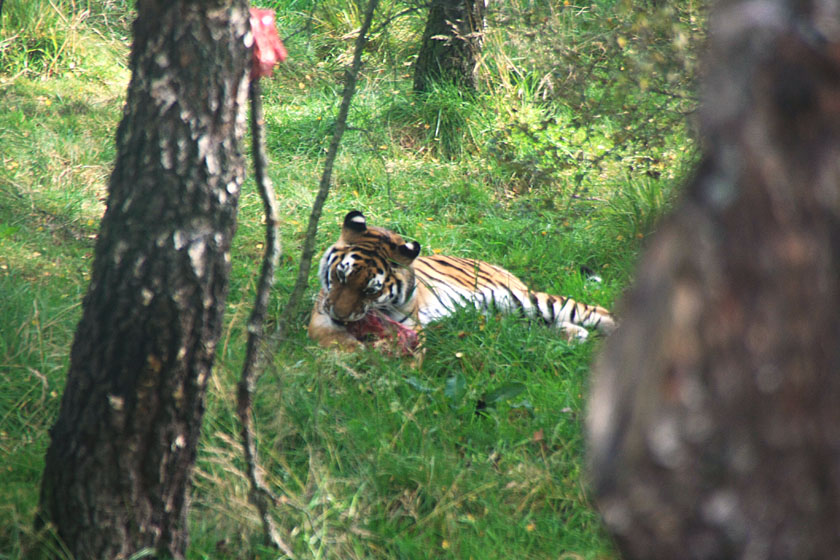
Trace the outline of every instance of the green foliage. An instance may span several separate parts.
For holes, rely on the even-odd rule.
[[[548,197],[556,197],[555,185],[565,182],[561,196],[592,190],[602,179],[603,169],[617,167],[633,175],[659,176],[665,168],[672,168],[681,159],[666,148],[676,140],[685,143],[687,117],[695,109],[694,81],[706,4],[686,1],[664,3],[598,2],[582,7],[569,2],[550,2],[538,5],[513,0],[490,12],[495,24],[488,33],[484,72],[486,87],[505,100],[510,112],[497,128],[492,145],[494,155],[518,192],[549,189]],[[638,159],[640,148],[645,151],[644,159]]]
[[[492,4],[478,91],[471,95],[441,85],[424,96],[412,96],[410,69],[425,18],[417,11],[376,26],[336,167],[334,184],[317,237],[320,248],[334,240],[347,210],[362,209],[372,224],[387,226],[422,244],[423,251],[481,258],[505,266],[539,289],[611,307],[629,281],[637,250],[676,196],[676,187],[693,162],[693,148],[680,115],[692,109],[693,51],[703,16],[686,3],[673,3],[668,19],[649,10],[626,11],[621,3],[600,2],[587,6],[516,0]],[[283,539],[301,558],[610,558],[613,553],[586,495],[582,466],[582,422],[588,366],[600,339],[571,347],[548,329],[518,319],[465,311],[426,330],[427,352],[421,368],[372,351],[343,356],[315,347],[304,334],[309,310],[302,310],[285,346],[270,349],[274,357],[259,381],[254,414],[260,460],[268,485],[282,498],[274,512]],[[0,35],[0,397],[0,559],[20,557],[28,545],[44,538],[31,532],[49,427],[56,415],[114,155],[114,138],[128,77],[126,70],[131,1],[5,1]],[[259,3],[275,9],[292,58],[263,83],[271,177],[277,191],[284,251],[269,309],[270,328],[278,316],[296,276],[300,245],[335,117],[343,72],[358,25],[358,2],[279,0]],[[239,227],[232,251],[231,285],[217,365],[211,379],[193,493],[191,558],[276,558],[276,552],[265,548],[248,492],[238,437],[235,395],[262,248],[261,201],[249,179],[240,200]],[[383,1],[378,13],[379,23],[411,7],[411,2]],[[593,283],[582,270],[594,272],[604,280]]]
[[[448,159],[457,159],[464,155],[464,151],[476,151],[476,138],[483,124],[479,104],[466,92],[451,84],[434,84],[428,92],[418,95],[403,94],[394,96],[393,104],[384,112],[384,117],[399,136],[399,142],[404,146],[416,146],[420,152],[431,148],[432,152]]]
[[[659,219],[672,204],[671,193],[662,189],[660,184],[648,178],[637,180],[628,179],[625,189],[618,193],[611,199],[606,213],[613,218],[607,223],[621,233],[625,232],[635,237],[642,238],[653,232]]]
[[[53,70],[70,44],[67,26],[62,25],[63,14],[53,7],[48,0],[8,0],[4,5],[0,29],[0,71],[5,74],[10,74],[29,71],[40,72]]]

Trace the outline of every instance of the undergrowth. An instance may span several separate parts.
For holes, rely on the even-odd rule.
[[[514,0],[493,11],[475,93],[441,85],[421,97],[411,94],[411,69],[425,14],[412,10],[374,31],[318,237],[320,249],[334,240],[347,210],[362,209],[371,224],[392,228],[423,246],[423,251],[479,258],[507,267],[536,288],[611,307],[629,282],[636,253],[670,204],[694,156],[682,118],[690,109],[691,51],[703,14],[684,1],[670,8],[677,24],[665,30],[654,16],[643,25],[617,3],[603,1],[580,7],[564,2],[533,3]],[[285,345],[268,349],[273,358],[259,380],[254,414],[259,456],[267,484],[282,498],[274,513],[284,541],[302,558],[613,558],[612,548],[586,495],[582,430],[589,363],[601,341],[571,346],[544,327],[508,318],[463,312],[426,330],[428,350],[421,368],[369,351],[343,356],[315,347],[304,334],[309,312],[304,305]],[[131,16],[129,1],[5,0],[0,25],[0,433],[0,558],[18,558],[37,538],[31,531],[49,428],[56,416],[114,156],[114,137],[129,76],[126,69]],[[336,111],[343,65],[348,62],[358,18],[356,3],[339,0],[280,0],[260,3],[274,8],[291,57],[263,86],[271,177],[277,191],[284,250],[270,307],[270,322],[278,317],[297,273],[298,253]],[[192,498],[190,558],[275,558],[276,552],[263,547],[259,521],[250,504],[238,438],[234,396],[262,248],[261,204],[250,178],[242,194],[225,324],[209,392]],[[382,2],[380,21],[412,6],[395,0]],[[625,90],[610,89],[611,71]],[[670,96],[649,93],[672,85]],[[317,290],[313,276],[307,298]]]

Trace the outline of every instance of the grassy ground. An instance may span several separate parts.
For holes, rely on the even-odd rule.
[[[582,473],[582,421],[589,363],[600,341],[571,346],[546,329],[511,319],[464,312],[427,330],[428,350],[422,369],[372,352],[341,356],[318,349],[305,336],[309,302],[316,289],[315,279],[287,344],[271,349],[274,359],[260,378],[255,413],[260,458],[267,483],[283,498],[275,513],[283,538],[300,558],[613,558],[612,549],[589,502]],[[421,243],[426,251],[481,258],[505,266],[539,289],[611,307],[630,279],[634,258],[691,158],[691,148],[680,127],[658,142],[626,142],[628,116],[607,110],[584,124],[569,107],[547,98],[537,71],[517,62],[525,35],[499,25],[488,34],[480,93],[471,96],[443,87],[420,99],[410,94],[410,63],[424,18],[413,14],[376,33],[353,109],[319,236],[322,249],[337,236],[342,217],[350,209],[362,209],[371,224],[388,226]],[[114,137],[126,88],[130,14],[128,1],[6,0],[0,22],[0,385],[0,558],[18,558],[33,537],[30,530],[50,427],[56,414],[114,154]],[[330,0],[313,12],[306,2],[275,2],[285,36],[303,28],[288,44],[292,59],[264,87],[271,175],[277,191],[285,250],[271,304],[272,321],[281,313],[296,272],[299,248],[337,107],[340,71],[349,56],[356,13],[353,3]],[[243,191],[226,322],[208,402],[193,492],[191,558],[273,558],[277,554],[262,547],[258,520],[250,505],[238,441],[234,397],[261,251],[260,200],[251,183]],[[572,10],[559,4],[542,19],[568,34],[568,41],[590,42],[612,19],[609,2]],[[581,268],[596,272],[604,282],[588,281]],[[385,2],[382,14],[399,11],[400,4]]]

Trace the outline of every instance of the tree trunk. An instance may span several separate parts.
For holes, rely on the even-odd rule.
[[[248,7],[244,0],[191,1],[183,0],[138,0],[130,65],[132,73],[124,116],[117,133],[118,156],[109,186],[109,196],[96,247],[91,281],[72,348],[70,368],[58,418],[52,429],[41,490],[41,519],[54,524],[58,536],[76,558],[125,558],[146,547],[163,557],[183,558],[187,543],[187,496],[204,407],[206,385],[212,369],[228,287],[231,239],[234,233],[239,190],[245,176],[242,150],[250,67]]]
[[[840,258],[840,24],[834,3],[773,0],[722,1],[712,18],[710,62],[702,121],[707,155],[679,208],[653,239],[639,267],[638,278],[623,307],[622,325],[607,342],[595,370],[588,422],[591,473],[600,508],[624,555],[630,559],[835,559],[840,549]]]
[[[481,50],[485,18],[486,0],[433,0],[430,6],[429,13],[414,71],[414,92],[427,92],[433,82],[450,82],[462,87],[470,89],[475,89],[475,73]]]

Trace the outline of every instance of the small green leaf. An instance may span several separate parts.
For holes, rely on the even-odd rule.
[[[515,403],[511,403],[510,407],[513,409],[520,409],[518,408],[524,409],[530,412],[533,412],[534,408],[531,402],[526,398],[525,398]]]
[[[466,391],[466,382],[465,377],[461,372],[448,378],[446,381],[444,389],[444,395],[448,398],[454,401],[460,400],[464,395]]]
[[[412,376],[406,380],[409,385],[414,389],[420,392],[425,393],[430,393],[434,390],[423,383],[416,377]]]
[[[150,547],[146,547],[138,551],[131,556],[130,556],[128,560],[139,560],[143,558],[146,558],[155,556],[157,552],[154,548]]]
[[[5,226],[0,228],[0,238],[10,238],[20,230],[20,226]]]
[[[487,394],[484,399],[487,405],[491,405],[502,401],[510,399],[520,394],[527,388],[523,383],[509,383],[494,390]]]

